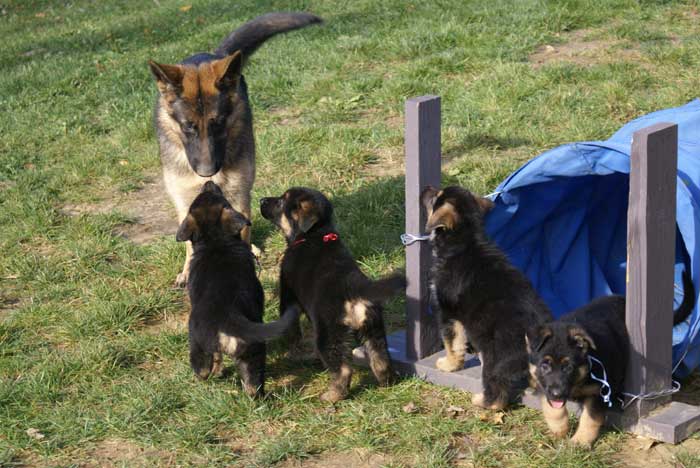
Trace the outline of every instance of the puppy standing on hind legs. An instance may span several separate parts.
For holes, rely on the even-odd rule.
[[[406,282],[403,275],[394,275],[373,282],[363,274],[337,234],[332,221],[332,206],[326,197],[318,191],[306,188],[295,187],[288,190],[280,197],[263,198],[260,203],[262,216],[276,224],[288,241],[280,272],[280,313],[290,307],[303,309],[313,325],[316,349],[323,363],[331,373],[331,383],[321,399],[332,403],[347,397],[352,375],[352,339],[356,336],[363,342],[368,354],[370,367],[380,385],[388,385],[394,377],[388,351],[381,303],[405,288]],[[297,322],[291,329],[289,346],[294,347],[302,335]]]
[[[242,71],[245,62],[256,49],[272,36],[322,22],[319,17],[305,13],[271,13],[259,17],[241,26],[226,37],[213,54],[201,53],[194,55],[175,65],[160,64],[150,60],[149,65],[160,92],[154,110],[154,123],[158,139],[166,189],[176,208],[179,222],[183,221],[190,205],[204,182],[211,180],[219,185],[235,209],[250,219],[250,194],[255,177],[255,146],[253,134],[252,115],[248,100],[247,86]],[[192,254],[192,246],[188,241],[183,269],[175,283],[183,287],[187,282],[188,267]],[[242,238],[250,244],[249,227],[243,227]]]
[[[434,263],[430,273],[432,306],[438,317],[446,354],[436,362],[437,367],[447,373],[463,369],[466,351],[470,346],[478,353],[482,366],[483,393],[474,395],[472,402],[476,405],[491,409],[501,409],[518,399],[527,386],[528,366],[524,334],[530,324],[542,323],[551,319],[551,314],[526,277],[509,263],[505,255],[488,239],[483,226],[483,217],[493,204],[490,200],[477,197],[461,187],[448,187],[443,190],[427,187],[420,196],[428,216],[426,232],[430,232]]]
[[[177,241],[190,241],[194,247],[188,281],[188,290],[192,308],[189,320],[190,361],[193,370],[198,377],[204,379],[219,373],[222,368],[222,358],[225,354],[236,360],[246,393],[253,396],[264,395],[265,362],[266,354],[265,341],[282,335],[287,328],[298,319],[299,309],[288,310],[279,321],[266,324],[262,324],[264,293],[255,272],[255,266],[250,249],[240,236],[242,228],[250,225],[250,221],[230,205],[217,185],[209,180],[203,187],[200,193],[194,201],[177,232]]]

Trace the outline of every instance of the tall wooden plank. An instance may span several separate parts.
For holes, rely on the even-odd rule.
[[[439,188],[441,173],[441,120],[440,97],[434,96],[425,96],[407,100],[405,104],[405,173],[406,233],[418,234],[423,232],[427,220],[419,199],[421,190],[429,184]],[[440,346],[436,322],[429,310],[428,272],[431,260],[430,245],[426,242],[416,242],[406,248],[406,272],[408,283],[406,291],[406,309],[407,323],[406,356],[411,359],[421,359],[437,351]]]
[[[626,321],[631,341],[630,357],[626,379],[626,389],[628,393],[641,394],[663,390],[671,387],[672,358],[673,292],[676,222],[677,124],[660,123],[634,133],[631,158],[627,245],[627,284]],[[670,396],[653,400],[637,401],[631,407],[632,417],[643,417],[655,408],[670,401]]]

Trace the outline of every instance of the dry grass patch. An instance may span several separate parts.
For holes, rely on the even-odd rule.
[[[622,61],[644,62],[643,56],[637,46],[631,47],[626,46],[622,40],[609,38],[601,39],[592,37],[599,34],[599,31],[588,29],[580,29],[562,37],[563,43],[554,45],[548,44],[539,47],[529,58],[534,68],[539,68],[543,66],[555,63],[568,63],[587,67],[602,64],[624,62]]]
[[[124,194],[117,192],[107,193],[103,199],[96,203],[67,204],[63,206],[62,211],[71,216],[78,216],[84,214],[106,214],[116,211],[120,212],[133,219],[132,223],[122,224],[113,231],[115,235],[122,236],[137,244],[147,244],[159,237],[166,236],[174,236],[178,226],[175,211],[166,192],[162,177],[158,176],[151,177],[149,182],[138,190]]]

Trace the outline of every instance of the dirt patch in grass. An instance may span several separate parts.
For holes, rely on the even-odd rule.
[[[176,454],[165,451],[152,448],[145,448],[127,440],[114,438],[102,441],[89,451],[86,458],[78,465],[85,468],[100,467],[116,467],[129,466],[133,467],[160,466],[174,466],[177,464],[176,459]]]
[[[652,445],[652,441],[645,438],[631,438],[621,446],[614,457],[615,466],[619,468],[679,468],[690,466],[683,463],[683,459],[689,455],[697,457],[700,452],[700,440],[696,439],[689,439],[678,445],[666,444],[661,443]]]
[[[394,462],[393,458],[383,454],[372,453],[362,450],[357,450],[350,452],[341,452],[337,453],[331,452],[326,452],[318,456],[301,459],[287,460],[275,466],[282,468],[363,468],[378,468],[386,466]]]
[[[137,244],[146,244],[159,237],[174,235],[178,226],[175,211],[165,190],[164,183],[161,176],[154,176],[144,186],[137,190],[126,194],[113,193],[107,198],[97,203],[71,204],[65,205],[61,211],[74,217],[83,214],[105,214],[117,211],[129,216],[132,222],[118,226],[114,231],[115,235],[122,236]]]
[[[643,58],[638,48],[628,48],[624,46],[622,41],[614,39],[589,39],[595,31],[588,29],[582,29],[563,36],[564,42],[560,44],[546,44],[538,48],[529,58],[535,69],[553,63],[569,63],[584,66],[590,66],[605,63],[615,63],[623,61],[639,61]]]

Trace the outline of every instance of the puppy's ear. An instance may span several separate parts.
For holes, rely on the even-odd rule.
[[[180,226],[176,234],[176,240],[180,242],[189,241],[195,241],[198,233],[198,227],[196,221],[192,215],[188,214],[183,221]]]
[[[221,89],[230,89],[235,85],[240,76],[242,67],[243,58],[240,51],[236,51],[235,53],[219,60],[212,62],[216,85]]]
[[[578,326],[569,326],[568,329],[569,337],[573,340],[577,347],[581,349],[585,352],[596,349],[595,343],[588,333],[582,328]]]
[[[539,352],[547,341],[552,337],[553,333],[552,329],[549,326],[541,325],[529,329],[525,336],[527,352],[530,354],[534,352]]]
[[[477,197],[476,200],[482,215],[484,215],[490,211],[495,205],[493,201],[488,198],[484,197]]]
[[[459,220],[459,216],[454,205],[448,201],[444,203],[436,210],[431,213],[425,227],[426,232],[431,232],[437,228],[453,229]]]
[[[221,224],[224,230],[229,233],[235,235],[239,234],[244,227],[251,226],[251,221],[242,214],[231,208],[227,207],[222,209],[220,217]]]
[[[437,198],[439,193],[438,189],[434,188],[430,184],[423,189],[420,196],[420,200],[422,204],[425,208],[429,215],[432,211],[433,206]]]
[[[305,200],[300,203],[298,209],[292,212],[292,216],[296,221],[301,231],[305,233],[319,220],[319,216],[317,208],[314,202],[309,200]]]
[[[160,64],[153,61],[148,62],[151,71],[156,80],[158,88],[161,94],[174,93],[182,89],[182,82],[184,75],[184,68],[180,65],[176,65]]]

